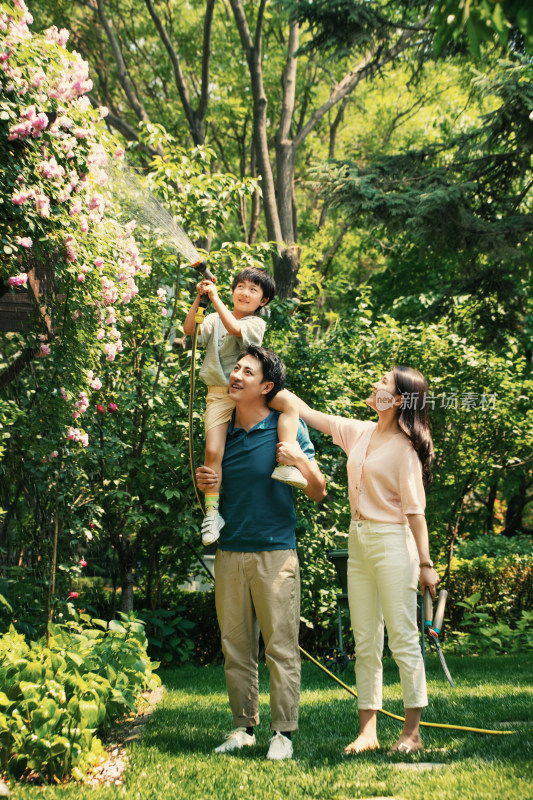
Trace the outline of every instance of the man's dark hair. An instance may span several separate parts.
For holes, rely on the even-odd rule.
[[[267,299],[267,304],[274,298],[276,289],[274,279],[266,270],[252,267],[248,267],[241,270],[234,279],[232,285],[232,293],[239,283],[245,280],[248,280],[261,287],[262,291],[263,297]]]
[[[273,382],[274,386],[266,396],[266,400],[271,400],[276,394],[284,388],[286,377],[286,369],[284,364],[280,358],[272,351],[260,346],[253,345],[249,345],[245,351],[241,352],[237,360],[238,363],[247,353],[261,362],[262,368],[263,378],[262,382]]]

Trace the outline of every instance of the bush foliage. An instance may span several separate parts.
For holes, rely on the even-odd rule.
[[[62,780],[69,776],[80,779],[93,759],[102,751],[99,732],[127,712],[135,709],[138,696],[144,690],[160,686],[160,679],[154,672],[158,665],[149,661],[146,651],[147,644],[143,624],[123,617],[121,621],[106,622],[83,614],[74,620],[60,625],[50,625],[48,636],[30,644],[12,628],[0,638],[0,769],[16,780],[31,773],[48,782]]]

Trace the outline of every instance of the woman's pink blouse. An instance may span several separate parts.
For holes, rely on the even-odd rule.
[[[334,443],[340,446],[348,455],[347,467],[348,477],[349,497],[352,519],[363,518],[380,522],[401,523],[407,522],[406,514],[425,514],[425,493],[422,478],[422,465],[409,439],[402,433],[397,434],[367,455],[367,451],[371,435],[377,426],[376,422],[349,420],[339,417],[330,417],[331,429]]]

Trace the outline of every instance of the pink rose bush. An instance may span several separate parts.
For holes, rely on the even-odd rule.
[[[144,263],[134,236],[135,222],[119,223],[113,206],[116,201],[108,185],[109,164],[122,158],[123,150],[106,130],[103,120],[108,113],[107,108],[93,109],[87,95],[92,88],[88,65],[78,53],[67,50],[69,31],[53,27],[35,36],[30,29],[33,20],[24,0],[15,0],[11,10],[0,9],[0,92],[3,113],[0,119],[0,145],[6,155],[0,178],[0,190],[9,213],[0,220],[0,232],[8,257],[0,268],[6,284],[18,290],[28,287],[28,274],[35,264],[47,263],[53,252],[54,288],[58,296],[69,300],[46,299],[54,319],[69,318],[68,338],[39,342],[35,333],[27,335],[28,343],[63,366],[61,394],[67,405],[70,418],[75,420],[95,407],[90,394],[103,388],[100,378],[83,379],[75,365],[78,352],[80,362],[112,365],[124,350],[121,327],[132,323],[133,315],[125,310],[139,294],[139,284],[151,271]],[[66,441],[88,446],[88,435],[77,428],[67,426]]]

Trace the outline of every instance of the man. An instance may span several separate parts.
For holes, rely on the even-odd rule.
[[[228,431],[222,469],[222,504],[225,526],[221,532],[215,563],[215,599],[225,661],[225,677],[235,728],[214,752],[225,753],[255,744],[254,727],[259,723],[258,702],[258,643],[261,630],[270,677],[271,740],[267,758],[275,760],[291,758],[293,753],[291,734],[298,726],[298,709],[300,685],[300,657],[298,643],[300,608],[300,587],[295,535],[296,516],[290,486],[270,479],[275,460],[296,466],[307,480],[306,495],[317,502],[325,497],[325,480],[314,460],[314,451],[304,423],[300,421],[297,444],[277,443],[277,412],[269,410],[268,400],[284,387],[285,369],[282,361],[271,351],[252,345],[240,357],[229,378],[229,394],[237,406]],[[215,471],[204,466],[197,470],[198,485],[204,491],[217,482]]]

